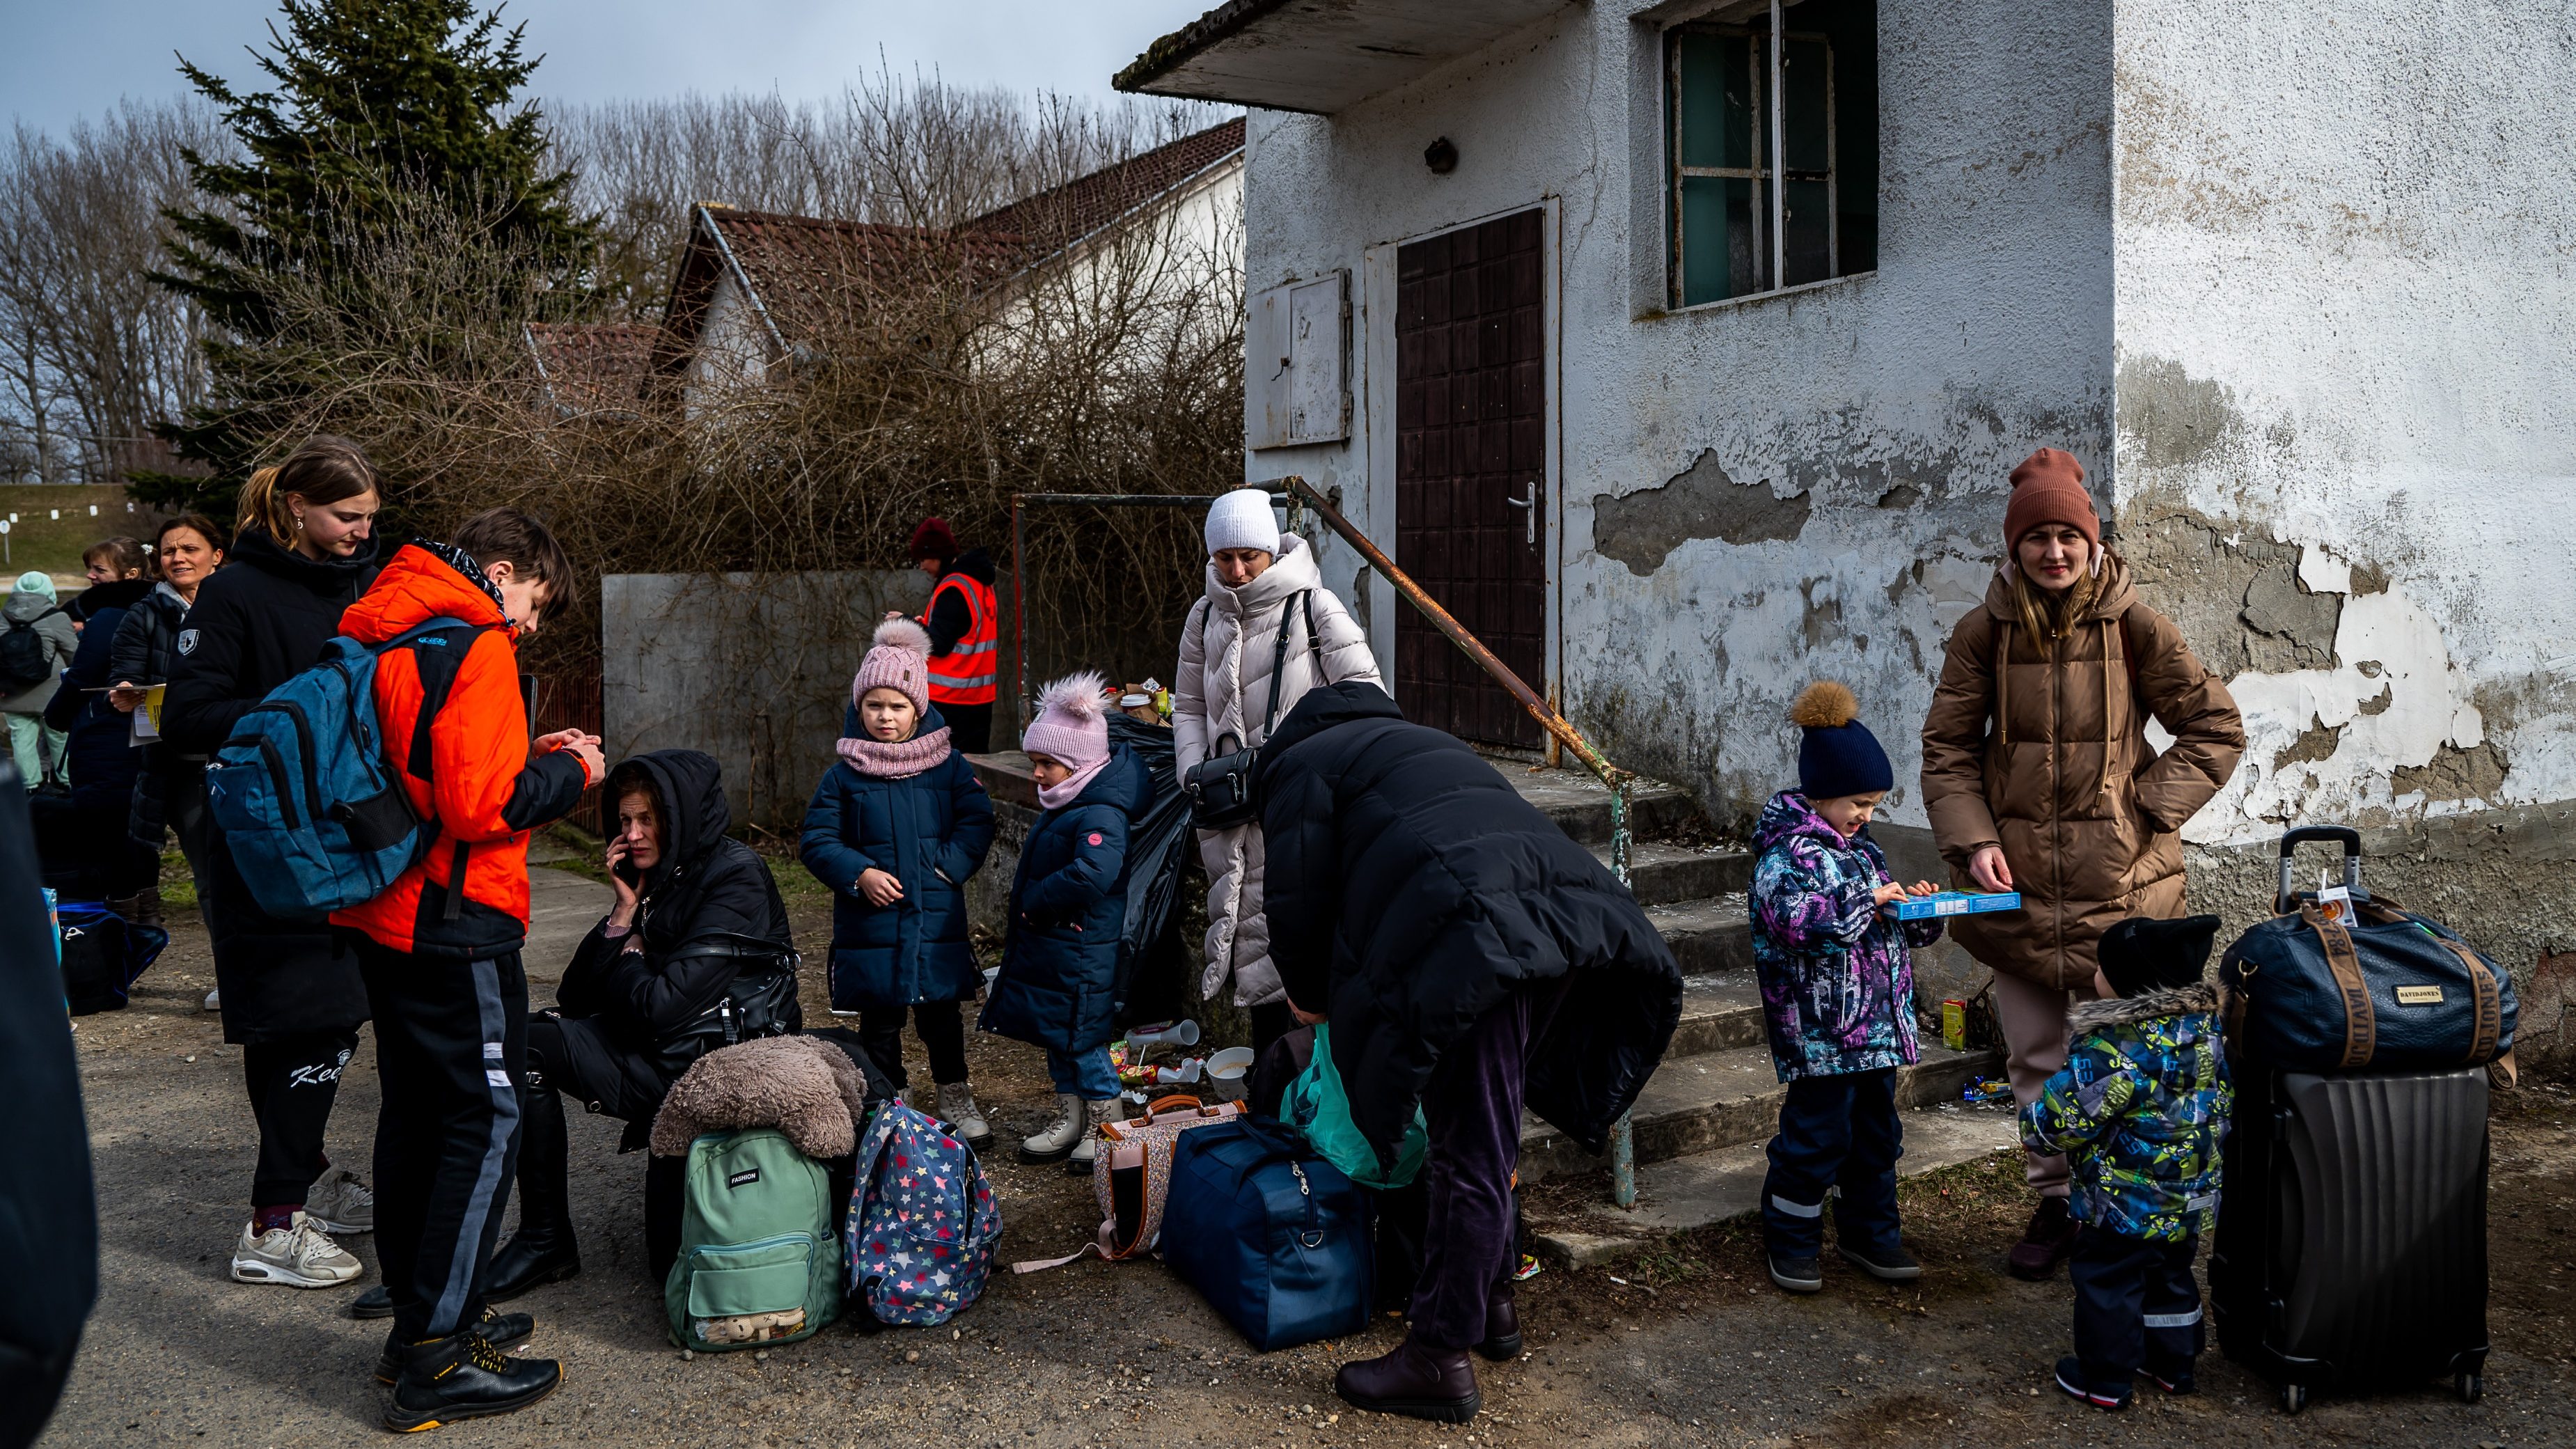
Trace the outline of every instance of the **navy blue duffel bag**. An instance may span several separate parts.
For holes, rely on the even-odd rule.
[[[2510,975],[2441,924],[2370,896],[2360,885],[2360,834],[2341,826],[2295,828],[2283,837],[2276,917],[2245,932],[2221,958],[2220,980],[2227,993],[2227,1034],[2233,1051],[2249,1063],[2284,1070],[2315,1072],[2404,1071],[2482,1065],[2510,1054],[2518,1007]],[[2344,849],[2344,886],[2350,894],[2350,920],[2321,907],[2314,894],[2293,890],[2292,855],[2299,842],[2337,840]]]
[[[1374,1297],[1368,1196],[1292,1130],[1274,1121],[1246,1116],[1182,1134],[1172,1160],[1160,1250],[1166,1261],[1258,1350],[1269,1352],[1365,1329]]]

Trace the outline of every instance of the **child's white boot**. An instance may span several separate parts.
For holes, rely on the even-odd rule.
[[[1036,1164],[1062,1160],[1074,1151],[1083,1138],[1087,1122],[1084,1099],[1075,1094],[1058,1094],[1058,1118],[1052,1125],[1024,1139],[1020,1146],[1021,1162]]]
[[[935,1114],[940,1120],[948,1124],[957,1137],[974,1147],[981,1148],[991,1137],[990,1128],[974,1100],[969,1082],[940,1083],[936,1088],[937,1108]]]
[[[1087,1102],[1086,1107],[1086,1126],[1079,1143],[1073,1150],[1067,1162],[1067,1172],[1086,1174],[1091,1173],[1098,1144],[1102,1139],[1101,1128],[1114,1118],[1119,1099],[1111,1098]]]

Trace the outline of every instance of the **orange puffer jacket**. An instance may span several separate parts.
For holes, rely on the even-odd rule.
[[[588,781],[579,757],[557,751],[529,758],[529,723],[519,685],[513,632],[498,598],[468,557],[443,544],[405,546],[341,620],[341,633],[373,646],[442,615],[472,627],[437,631],[379,657],[375,687],[384,745],[421,820],[434,825],[436,834],[426,853],[383,894],[331,918],[393,951],[484,960],[518,950],[525,940],[529,905],[526,847],[529,831],[569,813]]]

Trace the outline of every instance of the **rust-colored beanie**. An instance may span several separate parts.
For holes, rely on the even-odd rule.
[[[2100,542],[2100,524],[2093,499],[2084,486],[2085,470],[2073,456],[2057,448],[2041,447],[2015,468],[2010,475],[2012,488],[2004,523],[2004,542],[2008,553],[2030,529],[2053,522],[2079,529],[2097,547]]]

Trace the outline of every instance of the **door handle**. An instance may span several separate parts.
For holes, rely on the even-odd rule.
[[[1529,482],[1526,497],[1506,497],[1504,501],[1511,506],[1524,510],[1525,542],[1533,548],[1536,544],[1536,511],[1539,498],[1539,482],[1534,478]]]

